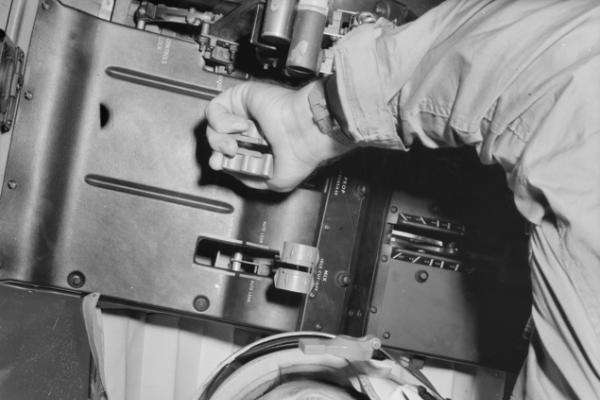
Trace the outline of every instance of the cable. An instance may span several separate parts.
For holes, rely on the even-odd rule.
[[[399,365],[407,371],[420,382],[426,387],[419,387],[426,391],[429,390],[431,394],[427,393],[427,395],[432,396],[431,398],[435,400],[448,400],[443,398],[432,383],[420,370],[410,367],[410,361],[402,358],[399,360],[395,358],[389,353],[382,349],[378,350],[383,354],[389,359],[393,361]],[[426,400],[431,400],[423,396],[420,389],[419,390],[419,395]]]

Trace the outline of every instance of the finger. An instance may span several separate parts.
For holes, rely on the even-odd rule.
[[[292,191],[301,181],[296,181],[292,179],[282,179],[276,177],[266,182],[268,189],[274,191],[274,192],[285,193]]]
[[[254,189],[262,190],[266,190],[269,188],[267,183],[264,179],[251,177],[241,174],[236,173],[231,171],[225,171],[234,177],[238,180],[242,182],[244,185]]]
[[[213,128],[217,132],[226,134],[246,131],[246,130],[250,128],[250,122],[246,117],[235,114],[217,101],[213,101],[207,106],[206,115],[209,126]]]
[[[234,157],[237,152],[238,148],[237,141],[231,136],[227,134],[217,132],[209,126],[206,130],[206,134],[208,142],[211,148],[215,151],[223,153],[230,157]]]
[[[216,151],[214,151],[209,160],[209,165],[212,169],[217,171],[222,170],[222,165],[224,157],[225,157],[223,153]]]
[[[262,136],[259,131],[255,123],[251,121],[249,121],[249,127],[244,133],[245,136],[247,136],[255,138],[261,138]]]

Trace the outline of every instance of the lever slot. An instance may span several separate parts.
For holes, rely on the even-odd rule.
[[[313,271],[319,261],[319,253],[316,247],[290,242],[284,242],[283,247],[280,251],[258,244],[236,240],[210,237],[199,237],[194,256],[194,263],[237,273],[242,273],[273,278],[273,284],[277,289],[301,293],[308,293],[312,289],[313,283]]]
[[[220,239],[205,237],[200,237],[198,240],[194,259],[195,263],[221,269],[263,276],[267,276],[271,275],[271,269],[278,252],[265,246],[248,242],[226,239]]]
[[[470,270],[464,266],[462,261],[464,257],[462,253],[466,229],[464,225],[435,217],[423,216],[399,211],[397,221],[388,225],[388,241],[392,249],[391,258],[398,261],[454,271],[468,272]]]
[[[456,236],[463,236],[466,231],[466,226],[447,220],[434,217],[421,216],[403,212],[399,212],[398,218],[396,224],[399,229],[409,228],[414,228],[431,232],[436,232]]]
[[[449,256],[456,255],[459,251],[459,249],[456,242],[444,239],[440,239],[416,234],[396,229],[392,229],[390,237],[390,243],[394,246],[415,250],[419,252],[426,252]]]

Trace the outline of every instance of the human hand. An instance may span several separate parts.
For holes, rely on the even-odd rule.
[[[320,131],[313,119],[308,100],[308,96],[314,83],[297,90],[288,89],[274,85],[254,82],[247,82],[226,90],[214,99],[206,108],[207,128],[207,138],[213,152],[208,164],[215,170],[220,170],[223,157],[234,157],[238,147],[237,141],[230,134],[241,133],[255,137],[259,134],[270,144],[273,155],[273,177],[267,180],[235,175],[239,179],[248,186],[259,189],[266,189],[282,192],[290,191],[303,181],[319,165],[350,150],[354,145],[342,144]],[[255,132],[257,128],[254,122],[258,125],[259,132]]]

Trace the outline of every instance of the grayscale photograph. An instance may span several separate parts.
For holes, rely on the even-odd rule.
[[[600,2],[596,0],[0,0],[0,400],[600,400]]]

